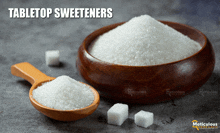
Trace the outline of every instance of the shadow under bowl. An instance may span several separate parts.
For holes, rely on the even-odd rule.
[[[192,27],[182,24],[173,22],[165,21],[160,21],[163,23],[171,27],[192,39],[196,41],[202,46],[201,50],[189,57],[181,60],[169,63],[159,65],[145,66],[130,66],[114,64],[102,61],[92,56],[88,51],[89,47],[95,39],[104,33],[109,31],[124,23],[118,23],[103,27],[95,31],[86,37],[83,42],[79,48],[78,53],[76,64],[78,70],[80,74],[85,80],[87,82],[98,90],[101,96],[111,99],[118,102],[131,103],[145,104],[152,103],[156,103],[173,99],[182,97],[199,88],[208,80],[212,73],[214,68],[215,62],[215,58],[214,51],[210,42],[204,34],[198,30]]]

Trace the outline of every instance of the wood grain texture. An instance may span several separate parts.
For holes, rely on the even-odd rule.
[[[83,42],[79,48],[78,53],[76,64],[78,70],[81,75],[85,80],[99,91],[101,96],[111,99],[118,102],[133,103],[145,104],[152,103],[156,103],[181,97],[186,95],[202,86],[210,77],[214,68],[215,62],[215,57],[214,52],[212,46],[210,42],[204,34],[198,30],[192,27],[186,25],[173,22],[161,21],[163,23],[175,29],[183,34],[200,43],[202,49],[198,52],[191,56],[187,58],[182,60],[164,64],[159,65],[147,66],[130,66],[113,64],[102,61],[90,55],[87,49],[92,42],[100,35],[124,23],[118,23],[103,27],[95,31],[86,37]]]

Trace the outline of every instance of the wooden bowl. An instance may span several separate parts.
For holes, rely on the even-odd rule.
[[[215,62],[215,58],[213,49],[211,44],[207,38],[203,33],[196,29],[186,25],[178,23],[165,21],[160,21],[163,23],[173,28],[192,39],[200,43],[202,49],[196,53],[189,57],[181,60],[169,63],[159,65],[147,66],[133,66],[119,65],[105,62],[98,59],[94,57],[88,52],[88,48],[91,43],[99,36],[104,33],[124,23],[118,23],[103,27],[95,31],[85,38],[78,51],[78,55],[76,63],[77,68],[82,77],[90,84],[98,90],[101,96],[111,99],[118,102],[131,103],[138,103],[142,104],[151,103],[155,103],[173,99],[181,97],[197,89],[203,85],[207,81],[211,75],[214,68]]]

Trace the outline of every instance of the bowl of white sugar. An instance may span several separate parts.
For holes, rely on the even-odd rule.
[[[215,63],[214,51],[210,42],[204,34],[195,28],[180,23],[165,21],[158,21],[147,15],[138,16],[133,18],[127,22],[118,23],[103,27],[95,31],[86,37],[80,47],[79,47],[76,65],[81,76],[90,84],[98,90],[101,96],[117,101],[129,103],[138,103],[143,104],[160,102],[182,97],[199,88],[208,80],[212,73]]]

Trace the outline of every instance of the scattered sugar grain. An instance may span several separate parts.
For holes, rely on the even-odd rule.
[[[108,124],[118,125],[118,126],[122,125],[124,121],[128,118],[128,106],[127,104],[117,103],[113,105],[107,112],[107,118]]]
[[[43,105],[51,108],[63,110],[67,110],[78,109],[83,108],[90,105],[94,100],[94,95],[92,91],[88,86],[77,81],[67,76],[63,75],[64,76],[60,76],[53,80],[49,82],[47,82],[37,88],[33,90],[33,98],[38,102]]]
[[[51,51],[46,51],[45,54],[46,65],[51,66],[56,66],[60,64],[59,59],[60,53],[59,55],[59,50],[49,50]]]
[[[141,66],[161,64],[167,63],[180,60],[190,56],[199,51],[201,48],[200,44],[172,28],[156,20],[148,15],[140,15],[142,16],[132,18],[131,20],[127,22],[122,25],[115,28],[97,38],[95,42],[90,46],[89,50],[90,54],[99,59],[108,62],[116,64],[128,65],[137,66]]]
[[[142,127],[146,128],[153,124],[154,118],[154,114],[153,113],[141,110],[142,111],[140,111],[134,115],[135,124]]]

